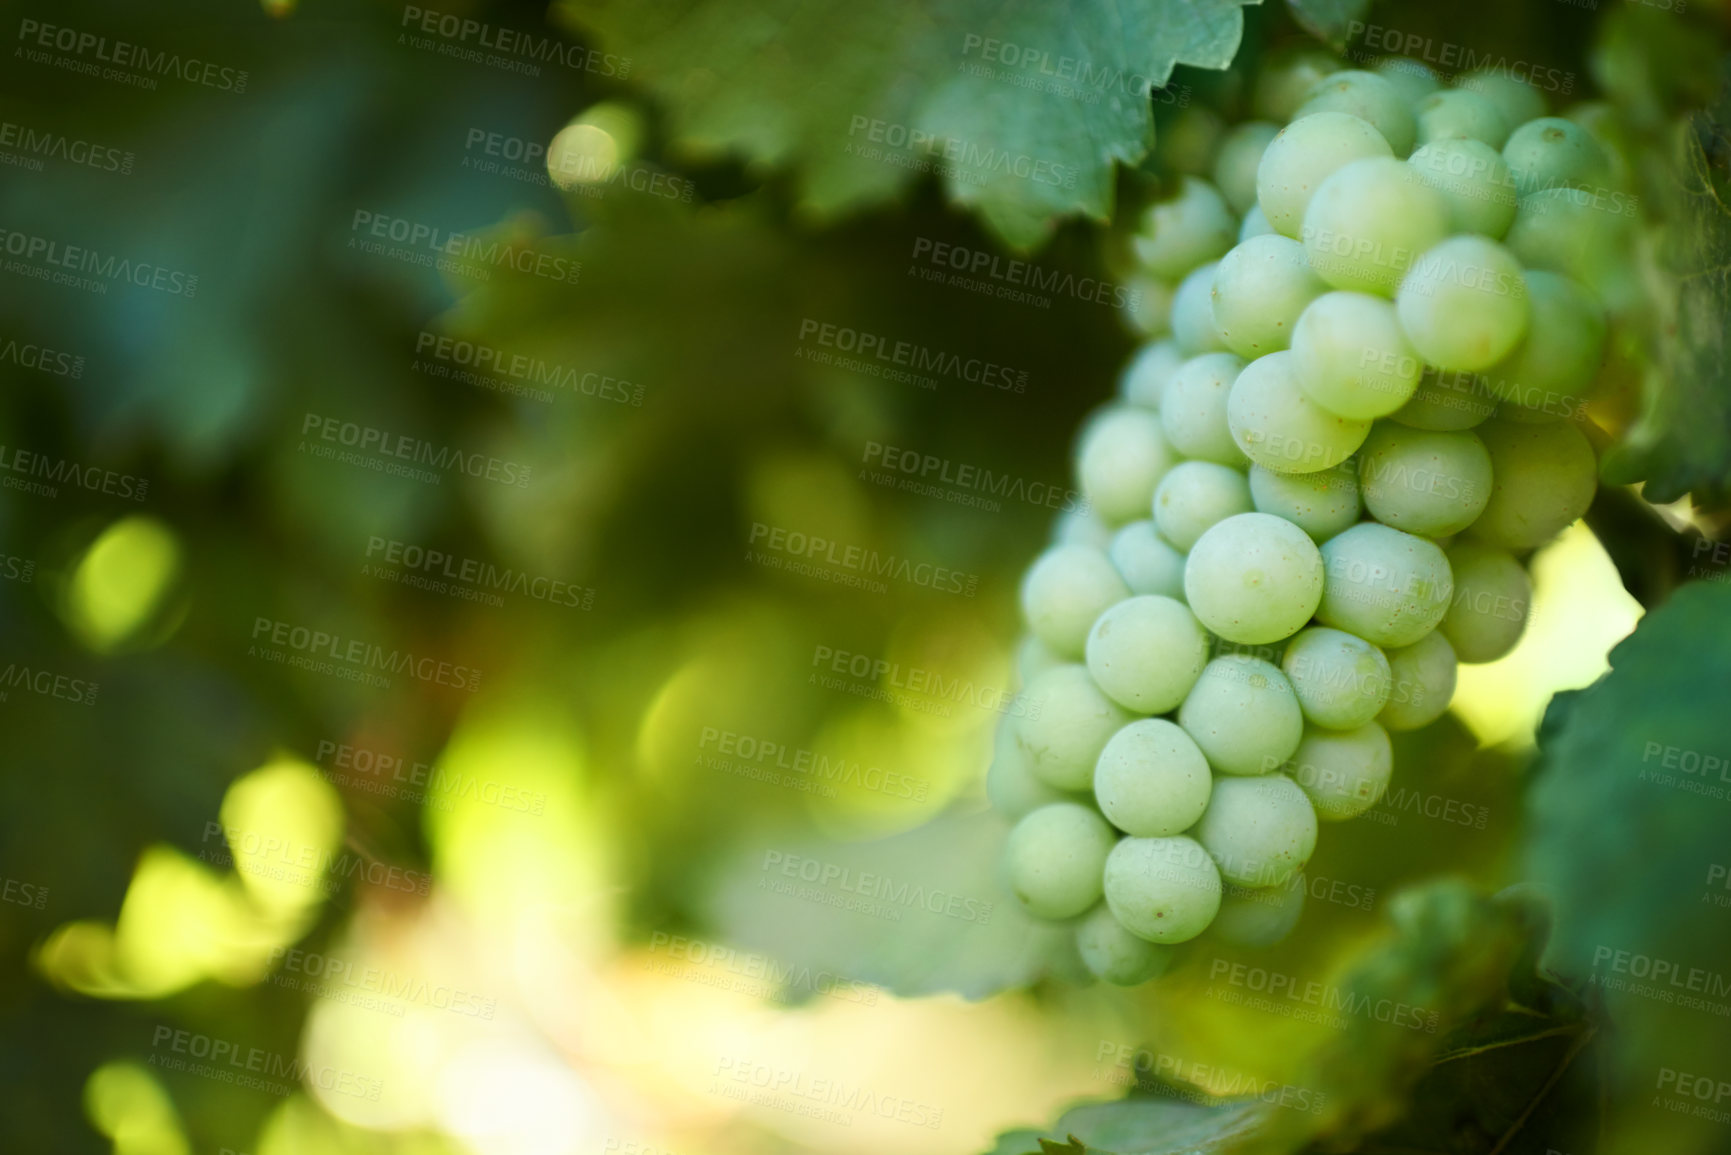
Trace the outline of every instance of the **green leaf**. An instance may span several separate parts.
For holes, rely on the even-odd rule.
[[[1362,20],[1370,6],[1370,0],[1286,0],[1297,22],[1313,35],[1339,50],[1344,50],[1348,41],[1351,23]]]
[[[1022,1155],[1037,1151],[1043,1155],[1209,1155],[1242,1149],[1241,1144],[1252,1141],[1269,1107],[1258,1100],[1236,1101],[1217,1105],[1139,1094],[1121,1100],[1080,1104],[1067,1110],[1047,1133],[1017,1130],[1002,1135],[990,1155]]]
[[[1130,0],[1059,5],[989,0],[933,5],[901,0],[697,0],[654,4],[624,0],[562,0],[561,17],[598,38],[607,53],[628,58],[630,80],[644,84],[666,107],[675,144],[695,154],[737,153],[754,164],[795,169],[802,208],[825,218],[894,197],[921,173],[938,174],[953,202],[973,207],[1005,242],[1024,250],[1043,240],[1060,217],[1077,214],[1108,220],[1113,207],[1113,162],[1134,165],[1149,152],[1153,128],[1150,90],[1166,85],[1176,63],[1220,70],[1230,64],[1242,36],[1242,0]]]
[[[1526,854],[1529,874],[1555,897],[1556,931],[1546,962],[1564,976],[1592,983],[1617,1029],[1617,1064],[1627,1094],[1650,1098],[1660,1068],[1723,1073],[1725,1018],[1731,1011],[1731,889],[1726,889],[1727,830],[1731,825],[1731,744],[1726,738],[1725,711],[1731,684],[1731,588],[1709,582],[1684,585],[1610,653],[1611,671],[1601,681],[1552,707],[1541,740],[1543,757],[1530,793],[1531,827]]]

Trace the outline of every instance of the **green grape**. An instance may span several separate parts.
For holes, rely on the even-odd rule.
[[[1339,60],[1321,49],[1305,47],[1277,57],[1259,70],[1253,98],[1253,107],[1258,117],[1279,123],[1291,120],[1310,93],[1323,78],[1342,69]]]
[[[1609,157],[1589,132],[1569,120],[1553,117],[1542,117],[1527,122],[1514,129],[1503,149],[1503,156],[1523,196],[1544,189],[1568,186],[1603,186],[1609,179]]]
[[[1392,296],[1418,255],[1434,248],[1448,235],[1449,208],[1441,194],[1426,186],[1419,172],[1406,162],[1386,157],[1356,160],[1337,169],[1321,183],[1306,210],[1301,231],[1305,255],[1317,276],[1334,288]]]
[[[1352,455],[1370,432],[1370,421],[1340,417],[1318,405],[1306,396],[1298,382],[1292,351],[1281,351],[1257,359],[1240,372],[1228,397],[1226,412],[1228,427],[1235,443],[1252,461],[1276,472],[1309,473],[1332,468]]]
[[[1402,331],[1394,305],[1378,297],[1356,292],[1332,292],[1317,298],[1308,306],[1295,325],[1291,351],[1298,384],[1307,397],[1328,412],[1351,420],[1364,420],[1387,415],[1403,406],[1418,386],[1424,365]]]
[[[1013,717],[1006,713],[998,726],[993,758],[986,776],[986,790],[989,801],[995,809],[1013,819],[1018,819],[1040,807],[1062,801],[1074,801],[1072,797],[1041,782],[1033,773],[1025,752],[1015,739],[1012,727]]]
[[[1178,712],[1179,724],[1199,746],[1212,768],[1220,774],[1255,776],[1280,766],[1297,746],[1303,732],[1302,712],[1292,687],[1283,673],[1268,661],[1240,654],[1228,654],[1216,658],[1206,666]]]
[[[1417,729],[1434,721],[1446,712],[1455,688],[1457,664],[1453,649],[1440,632],[1433,631],[1412,645],[1385,651],[1391,670],[1391,690],[1388,702],[1376,720],[1387,730],[1402,731]]]
[[[1409,103],[1388,80],[1371,72],[1347,70],[1327,76],[1314,87],[1294,118],[1324,112],[1338,112],[1355,116],[1373,126],[1398,156],[1406,156],[1414,144],[1416,125]]]
[[[1312,616],[1322,595],[1324,583],[1321,554],[1303,530],[1281,518],[1261,513],[1243,513],[1223,520],[1205,532],[1188,554],[1185,577],[1186,600],[1199,621],[1210,631],[1232,642],[1259,645],[1281,640],[1297,632]]]
[[[1129,362],[1120,378],[1119,395],[1126,403],[1157,412],[1165,386],[1184,359],[1172,339],[1163,339],[1145,344]]]
[[[1434,542],[1373,522],[1364,522],[1330,539],[1320,547],[1327,578],[1316,616],[1319,621],[1385,648],[1411,645],[1438,625],[1449,606],[1454,586],[1445,554]]]
[[[1407,403],[1390,415],[1390,420],[1413,428],[1440,431],[1456,431],[1474,427],[1484,422],[1496,411],[1497,402],[1482,374],[1445,370],[1427,369],[1414,393]]]
[[[1429,363],[1439,368],[1471,372],[1486,369],[1509,354],[1524,335],[1529,313],[1521,267],[1513,254],[1488,238],[1461,234],[1440,243],[1417,258],[1398,291],[1397,309],[1401,325],[1413,347]]]
[[[1481,94],[1467,90],[1455,89],[1431,93],[1416,105],[1417,141],[1421,146],[1444,140],[1467,139],[1479,141],[1494,150],[1501,150],[1512,129],[1502,111],[1490,100]]]
[[[1464,541],[1453,544],[1447,552],[1455,584],[1451,607],[1437,629],[1450,644],[1459,661],[1467,663],[1489,663],[1506,655],[1515,647],[1524,632],[1531,608],[1532,586],[1525,569],[1508,551],[1479,542]]]
[[[1278,887],[1249,888],[1232,885],[1225,886],[1220,908],[1210,929],[1220,940],[1241,947],[1262,948],[1274,945],[1284,939],[1299,921],[1305,902],[1304,875],[1297,874],[1286,884]]]
[[[1509,169],[1496,149],[1480,140],[1450,138],[1424,144],[1407,160],[1425,184],[1437,192],[1448,206],[1451,232],[1478,234],[1497,241],[1505,237],[1516,215],[1518,198]],[[1450,95],[1469,96],[1473,94],[1456,92]]]
[[[1607,337],[1606,315],[1595,297],[1577,282],[1556,273],[1533,269],[1524,275],[1531,312],[1527,336],[1508,358],[1485,372],[1489,389],[1501,399],[1503,415],[1512,419],[1546,421],[1578,414],[1585,408],[1584,392],[1590,388],[1602,367]]]
[[[1487,98],[1502,112],[1505,122],[1512,128],[1545,115],[1544,97],[1529,83],[1516,79],[1505,70],[1492,68],[1473,72],[1456,78],[1454,83],[1457,88],[1477,93]]]
[[[1192,612],[1180,601],[1155,595],[1142,595],[1116,604],[1099,617],[1088,637],[1086,652],[1087,670],[1104,694],[1128,709],[1141,714],[1160,714],[1175,708],[1189,692],[1207,660],[1208,640]]]
[[[1132,331],[1148,339],[1165,337],[1171,333],[1171,313],[1176,291],[1174,285],[1137,271],[1126,278],[1125,285],[1131,292],[1123,316]]]
[[[1044,671],[1066,663],[1065,659],[1055,653],[1034,635],[1028,634],[1023,636],[1017,646],[1015,659],[1017,675],[1021,685],[1026,685]]]
[[[1357,817],[1375,806],[1385,795],[1392,773],[1392,747],[1386,731],[1373,720],[1346,731],[1310,727],[1292,759],[1292,773],[1311,802],[1318,820],[1341,821]]]
[[[1246,459],[1235,443],[1227,422],[1227,406],[1231,388],[1246,363],[1236,355],[1221,352],[1202,354],[1183,363],[1169,381],[1162,397],[1161,420],[1167,441],[1180,453],[1188,457],[1228,465],[1241,465]]]
[[[1090,807],[1074,802],[1061,802],[1038,808],[1020,819],[1010,833],[1006,842],[1005,862],[1011,890],[1029,914],[1043,920],[1060,921],[1081,915],[1102,898],[1102,873],[1118,838],[1106,821]]]
[[[1061,514],[1054,522],[1052,537],[1052,545],[1077,545],[1096,550],[1104,550],[1110,542],[1113,531],[1097,518],[1084,502]]]
[[[1612,309],[1637,290],[1631,257],[1635,219],[1635,201],[1619,193],[1560,187],[1540,190],[1522,197],[1504,243],[1525,266],[1564,274],[1589,287]]]
[[[1323,181],[1335,171],[1354,160],[1394,155],[1385,137],[1359,117],[1340,112],[1322,112],[1291,121],[1268,145],[1259,166],[1257,178],[1258,202],[1270,225],[1281,234],[1297,240],[1310,199]]]
[[[1358,522],[1361,504],[1356,470],[1350,460],[1334,468],[1307,474],[1279,474],[1254,464],[1250,468],[1248,481],[1253,503],[1258,512],[1279,516],[1296,525],[1318,544]]]
[[[1101,811],[1115,827],[1137,837],[1175,836],[1195,824],[1206,808],[1212,785],[1209,765],[1197,744],[1176,724],[1158,717],[1133,722],[1116,733],[1102,751],[1094,773],[1094,794]]]
[[[1024,756],[1028,769],[1040,781],[1058,790],[1085,791],[1091,788],[1094,767],[1099,755],[1112,734],[1132,720],[1132,715],[1103,694],[1082,665],[1068,664],[1041,673],[1028,684],[1021,696],[1023,712],[1016,716],[1010,732]]]
[[[1265,235],[1240,244],[1222,258],[1215,276],[1212,301],[1214,326],[1232,352],[1249,359],[1286,348],[1291,339],[1293,325],[1309,303],[1328,288],[1312,270],[1303,245],[1285,236]]]
[[[1257,170],[1266,147],[1279,132],[1280,126],[1268,121],[1252,120],[1238,124],[1226,134],[1216,158],[1213,172],[1214,182],[1233,211],[1241,215],[1246,213],[1257,204],[1256,178]]]
[[[1032,632],[1053,651],[1067,658],[1080,658],[1092,624],[1107,607],[1131,595],[1103,549],[1081,544],[1060,544],[1045,550],[1027,571],[1020,586],[1020,605]]]
[[[1417,104],[1438,89],[1441,82],[1435,71],[1417,59],[1401,56],[1386,56],[1378,60],[1373,67],[1373,71],[1392,85],[1405,103],[1410,106]]]
[[[1305,718],[1314,725],[1334,730],[1353,730],[1375,718],[1387,702],[1390,691],[1390,663],[1379,648],[1354,635],[1326,627],[1311,627],[1298,634],[1288,645],[1281,666],[1289,681]]]
[[[1157,278],[1174,282],[1200,265],[1218,258],[1232,246],[1237,229],[1237,220],[1219,191],[1207,181],[1184,177],[1177,196],[1151,205],[1142,216],[1141,230],[1132,238],[1132,246],[1142,265]]]
[[[1254,507],[1245,475],[1232,467],[1201,461],[1187,461],[1175,466],[1162,480],[1153,497],[1154,518],[1162,537],[1180,550],[1188,551],[1205,531],[1227,517],[1252,511]]]
[[[1315,847],[1318,830],[1316,813],[1304,791],[1285,774],[1272,773],[1254,777],[1224,777],[1216,780],[1209,802],[1194,834],[1213,859],[1224,881],[1251,888],[1280,886],[1306,865]]]
[[[1198,267],[1184,278],[1175,293],[1171,316],[1172,335],[1182,354],[1188,358],[1212,352],[1223,351],[1227,348],[1214,324],[1212,308],[1212,289],[1218,262],[1211,262]]]
[[[1421,430],[1390,422],[1378,422],[1358,455],[1360,487],[1366,509],[1377,521],[1409,533],[1435,538],[1460,532],[1479,516],[1489,501],[1492,479],[1491,459],[1481,440],[1471,431],[1444,432]]]
[[[1226,129],[1225,121],[1210,108],[1200,104],[1189,104],[1162,127],[1163,145],[1161,159],[1166,169],[1175,173],[1199,178],[1210,170],[1216,150]]]
[[[1145,515],[1157,484],[1177,460],[1164,435],[1160,415],[1143,409],[1124,406],[1092,422],[1078,456],[1076,471],[1084,494],[1096,515],[1107,525],[1116,526]]]
[[[1183,578],[1185,555],[1159,536],[1154,521],[1145,519],[1133,522],[1123,527],[1114,535],[1108,548],[1108,555],[1131,592],[1138,595],[1157,595],[1183,600]]]
[[[1205,931],[1219,907],[1222,889],[1220,873],[1206,851],[1195,840],[1181,835],[1157,838],[1127,837],[1119,841],[1106,858],[1102,882],[1105,900],[1116,920],[1133,934],[1155,943],[1172,944],[1187,941]]]
[[[1089,972],[1101,980],[1120,986],[1135,986],[1163,974],[1172,965],[1174,949],[1141,938],[1123,927],[1105,903],[1101,903],[1076,926],[1076,940],[1078,951]]]
[[[1278,235],[1269,222],[1260,205],[1256,204],[1247,211],[1240,226],[1238,239],[1241,244],[1257,236]]]
[[[1536,425],[1521,425],[1498,421],[1488,423],[1479,431],[1492,460],[1493,484],[1489,504],[1471,530],[1475,537],[1518,553],[1541,546],[1586,513],[1593,499],[1597,483],[1597,462],[1591,445],[1572,423],[1564,422]]]

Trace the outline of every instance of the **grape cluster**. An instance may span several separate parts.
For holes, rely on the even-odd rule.
[[[1525,626],[1532,590],[1522,559],[1584,514],[1596,491],[1597,459],[1580,421],[1630,278],[1625,176],[1592,130],[1591,110],[1550,118],[1532,87],[1490,74],[1443,86],[1421,63],[1392,58],[1372,70],[1276,77],[1260,95],[1262,118],[1237,125],[1218,142],[1211,181],[1191,176],[1142,218],[1132,245],[1153,302],[1139,319],[1151,337],[1126,368],[1118,401],[1089,418],[1074,465],[1089,509],[1068,516],[1022,580],[1021,698],[1000,729],[988,787],[994,805],[1017,820],[1005,850],[1009,886],[1033,917],[1074,925],[1081,958],[1101,979],[1134,985],[1165,970],[1176,945],[1207,931],[1245,946],[1277,941],[1297,920],[1320,823],[1355,818],[1380,801],[1394,773],[1389,732],[1427,726],[1448,708],[1459,662],[1491,662],[1513,649]]]

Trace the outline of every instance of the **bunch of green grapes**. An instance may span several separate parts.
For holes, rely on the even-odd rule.
[[[1101,979],[1137,984],[1169,966],[1173,947],[1205,932],[1248,946],[1279,940],[1297,921],[1319,825],[1360,816],[1382,799],[1394,772],[1389,732],[1427,726],[1449,707],[1459,662],[1492,662],[1516,646],[1532,600],[1525,558],[1585,513],[1597,488],[1597,456],[1581,426],[1619,306],[1630,294],[1631,198],[1589,116],[1549,117],[1536,90],[1501,75],[1472,76],[1445,88],[1422,63],[1396,58],[1370,71],[1277,74],[1259,93],[1259,118],[1221,136],[1209,180],[1193,176],[1144,215],[1132,243],[1151,301],[1139,318],[1151,338],[1126,368],[1118,400],[1085,423],[1074,465],[1089,509],[1065,519],[1022,583],[1021,706],[1002,725],[988,785],[994,805],[1018,820],[1007,843],[1008,884],[1032,916],[1074,925],[1082,959]]]

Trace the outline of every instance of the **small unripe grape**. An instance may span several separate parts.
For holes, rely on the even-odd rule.
[[[1582,127],[1562,118],[1542,117],[1527,122],[1514,129],[1503,149],[1503,155],[1522,195],[1550,188],[1570,186],[1591,187],[1605,185],[1609,174],[1609,158],[1595,139]]]
[[[1347,70],[1335,73],[1318,83],[1297,113],[1297,117],[1323,112],[1340,112],[1355,116],[1372,125],[1387,142],[1396,156],[1405,156],[1412,149],[1416,133],[1416,125],[1409,103],[1388,80],[1371,72]]]
[[[1237,885],[1256,888],[1282,885],[1307,863],[1315,847],[1318,830],[1316,813],[1304,791],[1285,774],[1274,773],[1253,777],[1226,777],[1216,780],[1209,804],[1196,828],[1196,837],[1214,860],[1223,879]]]
[[[1316,615],[1319,621],[1385,648],[1410,645],[1435,628],[1449,608],[1454,587],[1446,556],[1434,542],[1373,522],[1364,522],[1330,539],[1320,547],[1327,579]]]
[[[1345,164],[1362,158],[1394,155],[1388,141],[1370,124],[1356,116],[1340,112],[1321,112],[1293,120],[1268,145],[1257,171],[1258,202],[1271,226],[1282,235],[1298,239],[1306,210],[1315,191],[1326,178]]]
[[[1146,514],[1157,483],[1176,462],[1176,456],[1166,439],[1159,414],[1126,405],[1093,421],[1079,452],[1076,471],[1082,489],[1096,515],[1108,526],[1117,526]]]
[[[1132,332],[1150,340],[1167,337],[1171,332],[1171,314],[1177,287],[1169,282],[1155,278],[1145,272],[1136,271],[1123,281],[1130,292],[1122,318]]]
[[[1431,142],[1415,150],[1408,162],[1419,175],[1419,179],[1442,197],[1448,209],[1451,232],[1474,233],[1496,240],[1504,238],[1516,216],[1518,199],[1512,177],[1500,154],[1490,145],[1475,139],[1444,139]],[[1456,92],[1450,95],[1469,96],[1473,94]]]
[[[1239,232],[1238,239],[1241,244],[1255,237],[1267,235],[1278,235],[1264,213],[1259,204],[1255,204],[1245,213]]]
[[[1299,634],[1288,644],[1281,667],[1291,684],[1305,718],[1316,725],[1333,730],[1352,730],[1375,718],[1388,700],[1390,689],[1390,664],[1380,649],[1358,637],[1329,627],[1310,627]]]
[[[1389,416],[1390,420],[1413,428],[1437,431],[1456,431],[1475,427],[1492,416],[1497,406],[1496,399],[1483,375],[1458,371],[1427,369],[1409,401]]]
[[[1492,460],[1493,482],[1490,502],[1470,530],[1476,538],[1512,551],[1525,551],[1546,543],[1587,512],[1597,488],[1597,464],[1593,449],[1581,432],[1570,422],[1533,425],[1520,425],[1500,421],[1486,423],[1479,431]]]
[[[1009,833],[1006,846],[1006,865],[1011,889],[1028,913],[1037,918],[1058,922],[1082,914],[1102,898],[1102,872],[1118,837],[1105,820],[1089,806],[1067,801],[1040,808],[1024,816]]]
[[[1171,944],[1193,939],[1208,927],[1219,907],[1222,889],[1220,874],[1207,852],[1194,840],[1183,835],[1159,838],[1123,838],[1106,858],[1103,880],[1104,895],[1113,915],[1126,930],[1151,942]]]
[[[1199,746],[1215,772],[1230,775],[1260,775],[1280,766],[1298,745],[1304,725],[1301,710],[1290,682],[1278,668],[1260,659],[1238,654],[1227,654],[1210,661],[1178,712],[1179,724]]]
[[[1279,474],[1258,465],[1251,465],[1248,482],[1256,511],[1278,516],[1295,524],[1318,544],[1358,522],[1361,504],[1356,471],[1349,460],[1332,469],[1306,474]]]
[[[1532,591],[1530,579],[1521,564],[1507,551],[1475,541],[1461,541],[1447,551],[1456,584],[1451,606],[1438,628],[1462,663],[1493,662],[1511,652],[1524,632],[1531,607]]]
[[[1145,344],[1130,361],[1120,378],[1119,395],[1126,403],[1158,413],[1164,388],[1184,359],[1171,338]]]
[[[1378,60],[1373,67],[1373,71],[1391,84],[1409,106],[1415,105],[1439,88],[1441,81],[1435,71],[1421,61],[1406,56],[1387,56]]]
[[[1116,733],[1103,749],[1095,769],[1094,794],[1101,811],[1113,825],[1131,835],[1151,837],[1179,834],[1196,823],[1206,807],[1212,784],[1209,765],[1195,741],[1176,724],[1158,717],[1133,722]]]
[[[1415,393],[1424,365],[1401,329],[1395,307],[1384,299],[1364,293],[1336,291],[1320,296],[1305,309],[1295,326],[1291,350],[1297,382],[1307,397],[1330,413],[1353,420],[1366,420],[1390,414],[1400,408]]]
[[[1399,288],[1396,310],[1409,341],[1425,360],[1439,368],[1466,371],[1484,370],[1509,354],[1525,334],[1529,311],[1521,266],[1512,253],[1487,238],[1468,234],[1450,238],[1419,256]]]
[[[1456,685],[1457,661],[1451,646],[1441,633],[1434,631],[1412,645],[1385,651],[1391,668],[1391,690],[1389,701],[1376,720],[1387,729],[1401,731],[1417,729],[1439,718],[1448,708]]]
[[[1040,807],[1062,801],[1074,801],[1073,797],[1047,785],[1034,776],[1025,752],[1016,741],[1010,723],[1014,720],[1007,714],[998,729],[993,758],[986,776],[986,795],[995,809],[1013,819],[1018,819]]]
[[[1139,520],[1126,525],[1115,534],[1109,546],[1108,555],[1132,593],[1138,595],[1159,595],[1182,601],[1185,555],[1160,537],[1153,520]]]
[[[1546,421],[1580,412],[1585,404],[1584,396],[1602,367],[1607,331],[1604,311],[1592,293],[1573,280],[1555,273],[1535,269],[1524,274],[1532,313],[1526,338],[1507,359],[1485,372],[1489,389],[1500,398],[1505,416]]]
[[[1193,547],[1186,562],[1185,599],[1201,624],[1228,641],[1257,645],[1278,641],[1298,632],[1315,612],[1323,589],[1322,558],[1316,546],[1301,529],[1278,517],[1260,513],[1244,513],[1225,519],[1208,530]]]
[[[1170,967],[1174,956],[1173,948],[1152,942],[1131,933],[1122,926],[1105,903],[1101,903],[1076,926],[1076,940],[1078,951],[1088,971],[1101,980],[1120,986],[1135,986],[1163,973]]]
[[[1252,511],[1253,505],[1246,476],[1232,467],[1202,461],[1187,461],[1173,467],[1161,481],[1153,496],[1153,511],[1161,536],[1181,550],[1188,551],[1206,530],[1227,517]]]
[[[1284,939],[1299,921],[1305,902],[1304,875],[1298,874],[1281,887],[1249,888],[1229,884],[1225,887],[1220,908],[1210,931],[1222,941],[1243,947],[1261,948],[1273,945]]]
[[[1280,123],[1293,119],[1298,109],[1322,79],[1340,70],[1342,65],[1333,55],[1319,48],[1306,48],[1278,55],[1259,70],[1254,94],[1253,105],[1257,117]]]
[[[1044,671],[1066,663],[1065,659],[1054,652],[1034,635],[1028,634],[1022,637],[1016,649],[1016,669],[1020,684],[1025,686]]]
[[[1172,336],[1185,357],[1193,357],[1210,352],[1225,351],[1227,347],[1214,324],[1212,309],[1212,289],[1218,261],[1210,261],[1188,274],[1180,283],[1175,294],[1171,315]]]
[[[1225,465],[1242,465],[1246,460],[1235,443],[1227,423],[1227,407],[1230,390],[1246,363],[1234,354],[1221,352],[1200,355],[1184,362],[1170,379],[1162,399],[1161,420],[1167,440],[1180,453],[1189,457]]]
[[[1189,691],[1207,660],[1208,639],[1187,606],[1169,597],[1136,596],[1116,604],[1100,616],[1089,635],[1086,648],[1088,672],[1106,695],[1126,708],[1140,714],[1160,714],[1175,708]]]
[[[1545,115],[1544,97],[1533,85],[1515,78],[1504,68],[1490,68],[1456,77],[1455,84],[1456,88],[1477,93],[1491,101],[1502,112],[1505,122],[1512,128]]]
[[[1256,205],[1256,176],[1261,158],[1269,142],[1278,134],[1280,126],[1269,121],[1254,120],[1239,123],[1225,135],[1215,161],[1214,181],[1226,201],[1237,214],[1245,214]]]
[[[1360,488],[1365,506],[1375,519],[1402,531],[1435,538],[1454,534],[1466,528],[1481,514],[1490,498],[1492,479],[1491,459],[1480,439],[1472,431],[1440,432],[1415,429],[1391,422],[1378,422],[1358,456]]]
[[[1419,102],[1415,108],[1417,123],[1417,140],[1420,146],[1444,140],[1461,139],[1477,140],[1491,148],[1501,150],[1512,129],[1500,109],[1482,94],[1460,89],[1434,92]]]
[[[1077,792],[1091,789],[1094,768],[1102,749],[1113,734],[1132,720],[1132,715],[1105,695],[1081,665],[1065,665],[1042,673],[1030,682],[1021,695],[1024,711],[1016,717],[1010,733],[1018,744],[1030,772],[1040,781],[1056,789]]]
[[[1287,348],[1294,324],[1307,305],[1328,288],[1312,269],[1303,245],[1287,237],[1268,235],[1242,243],[1222,258],[1215,276],[1212,305],[1215,327],[1228,347],[1246,359]]]
[[[1020,605],[1032,632],[1055,653],[1068,658],[1080,658],[1093,623],[1105,609],[1131,594],[1103,549],[1077,544],[1060,544],[1047,549],[1032,563],[1020,586]]]
[[[1312,802],[1318,820],[1341,821],[1359,816],[1377,804],[1385,795],[1392,773],[1392,747],[1386,731],[1373,720],[1347,731],[1310,727],[1291,760],[1289,771]]]
[[[1634,277],[1631,255],[1633,245],[1634,201],[1619,193],[1605,194],[1568,187],[1555,187],[1536,191],[1522,197],[1505,239],[1510,252],[1528,267],[1564,274],[1592,289],[1603,300],[1613,307],[1629,293]]]
[[[1245,367],[1234,382],[1226,404],[1227,424],[1235,443],[1252,461],[1276,472],[1307,473],[1333,468],[1356,451],[1370,431],[1371,422],[1338,416],[1309,399],[1299,385],[1292,351],[1282,351],[1262,357]]]
[[[1301,231],[1305,254],[1314,273],[1334,288],[1392,296],[1417,257],[1438,245],[1448,234],[1450,209],[1441,195],[1424,184],[1419,172],[1408,163],[1391,158],[1369,158],[1348,163],[1329,176],[1319,187],[1306,210]]]
[[[1132,245],[1143,266],[1157,278],[1170,281],[1179,279],[1200,265],[1218,258],[1232,246],[1237,229],[1236,219],[1220,192],[1207,181],[1185,176],[1176,197],[1153,204],[1144,213],[1140,232],[1132,238]]]

